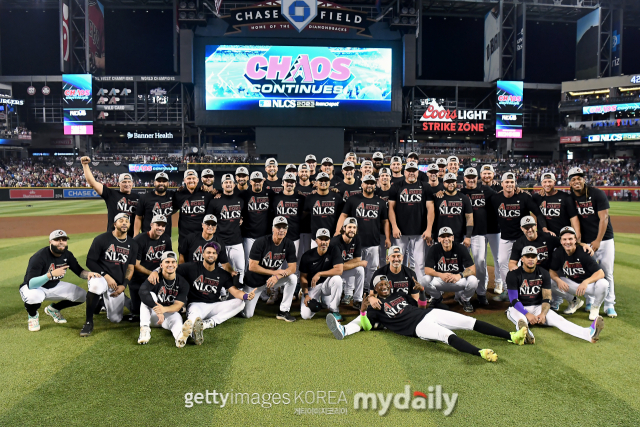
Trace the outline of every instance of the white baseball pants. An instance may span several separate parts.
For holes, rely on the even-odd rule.
[[[608,289],[604,301],[604,309],[606,309],[615,306],[614,275],[615,246],[613,238],[602,242],[601,243],[599,249],[594,253],[594,257],[599,264],[603,271],[608,284]],[[593,299],[590,296],[586,301],[592,304],[594,303]]]
[[[605,279],[601,279],[588,285],[585,291],[585,299],[590,298],[593,308],[597,308],[601,307],[602,303],[609,288],[609,282]],[[561,277],[561,280],[569,286],[569,291],[563,291],[558,288],[556,282],[552,281],[552,290],[563,297],[568,301],[572,301],[577,289],[581,284],[565,277]]]
[[[486,258],[487,242],[485,236],[472,236],[470,240],[471,240],[470,252],[473,258],[476,271],[476,275],[478,283],[476,293],[481,296],[485,296],[487,287],[488,278],[488,274]]]
[[[49,289],[40,287],[31,290],[28,285],[24,285],[19,289],[22,300],[27,304],[33,305],[40,304],[46,300],[57,302],[62,300],[77,302],[82,302],[86,301],[86,291],[83,289],[71,283],[60,281],[57,285]]]
[[[508,265],[513,245],[515,242],[515,240],[508,240],[500,239],[499,249],[498,251],[499,273],[500,279],[503,284],[506,284],[506,276],[509,271]],[[494,268],[494,273],[497,279],[498,275],[498,270]],[[506,290],[506,288],[503,289]]]
[[[325,279],[325,281],[321,284],[309,289],[309,295],[311,299],[315,299],[322,302],[327,305],[330,312],[339,312],[338,306],[339,305],[342,287],[342,278],[339,276],[333,276]],[[302,319],[309,320],[317,313],[311,311],[304,303],[304,297],[301,301],[301,308],[300,310]]]
[[[245,306],[245,301],[232,297],[230,300],[223,301],[212,303],[195,302],[189,304],[187,311],[187,319],[193,321],[199,317],[203,320],[213,319],[214,323],[218,325],[233,317],[243,310]]]
[[[293,296],[297,282],[297,276],[292,275],[279,279],[273,287],[274,290],[284,286],[283,298],[280,307],[280,312],[289,312],[291,307]],[[258,288],[255,288],[255,297],[250,301],[246,301],[243,312],[245,318],[249,318],[253,317],[256,306],[261,294],[266,290],[267,286],[266,284]],[[248,286],[244,286],[244,292],[249,293],[254,289]]]
[[[365,277],[365,271],[363,267],[360,266],[353,269],[347,270],[343,272],[342,276],[341,276],[344,282],[344,294],[349,296],[353,296],[355,301],[361,302],[363,294],[364,289]]]
[[[381,242],[379,248],[379,267],[382,266],[386,265],[387,248],[386,247],[385,242],[386,236],[382,233],[380,239]]]
[[[551,310],[547,313],[545,325],[558,328],[563,332],[590,342],[591,340],[591,329],[588,327],[581,327],[569,321],[555,312]],[[517,331],[518,320],[524,320],[528,324],[526,316],[513,307],[509,307],[506,313],[509,320],[513,322]],[[541,313],[541,305],[537,305],[533,306],[524,306],[525,310],[537,316]]]
[[[490,247],[494,262],[494,274],[495,278],[494,283],[503,283],[502,279],[499,273],[501,268],[500,259],[500,233],[496,233],[492,234],[487,234],[485,237]],[[484,288],[487,289],[488,280],[489,276],[488,271],[485,266],[485,284]],[[485,250],[485,256],[486,254],[486,248]]]
[[[164,320],[161,325],[158,325],[159,318],[152,308],[141,302],[140,313],[140,327],[162,327],[163,329],[170,330],[175,340],[181,335],[183,324],[183,320],[181,316],[178,312],[168,313],[164,313]],[[155,295],[151,294],[155,302],[157,300]]]
[[[456,298],[465,301],[469,301],[476,291],[479,282],[475,276],[470,276],[455,283],[448,283],[438,277],[434,277],[426,275],[418,282],[424,287],[426,292],[432,297],[438,299],[442,297],[442,292],[456,292]]]
[[[239,282],[243,283],[244,276],[245,270],[245,260],[244,256],[245,252],[242,244],[238,244],[234,245],[226,245],[226,251],[229,262],[234,269],[234,270],[238,272],[239,278]]]
[[[393,239],[392,244],[400,247],[402,253],[407,252],[407,256],[404,257],[403,264],[408,267],[410,259],[414,261],[414,269],[417,278],[419,282],[424,275],[425,247],[425,243],[421,235],[415,235],[407,236],[403,235],[398,239]]]
[[[367,261],[367,265],[365,268],[365,283],[370,283],[374,272],[378,269],[379,265],[379,246],[373,246],[371,247],[362,247],[362,252],[361,259]]]
[[[98,295],[102,295],[107,313],[107,318],[112,322],[117,323],[121,321],[123,317],[123,312],[125,300],[125,294],[124,292],[114,298],[109,295],[113,292],[108,287],[107,281],[102,277],[90,279],[88,282],[88,291]]]
[[[249,258],[251,249],[256,239],[252,238],[243,238],[244,259],[245,261],[245,271],[248,271],[249,267]]]

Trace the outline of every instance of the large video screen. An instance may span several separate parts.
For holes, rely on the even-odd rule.
[[[93,135],[93,129],[92,89],[92,78],[91,74],[63,74],[62,78],[63,86],[63,97],[64,107],[63,109],[64,135]]]
[[[523,118],[523,81],[497,81],[496,118],[496,138],[522,138]]]
[[[209,45],[205,47],[206,110],[251,110],[281,108],[315,108],[354,111],[391,112],[392,84],[392,48],[346,47],[233,45]]]

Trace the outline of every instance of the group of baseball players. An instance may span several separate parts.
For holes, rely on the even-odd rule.
[[[183,186],[173,192],[168,189],[169,178],[164,172],[156,173],[153,190],[141,195],[132,192],[133,177],[127,173],[119,175],[119,189],[110,188],[94,180],[88,156],[81,159],[87,183],[104,199],[108,212],[107,231],[93,239],[84,270],[67,247],[69,237],[62,229],[51,232],[49,244],[31,257],[20,292],[27,311],[29,331],[40,330],[38,309],[45,300],[55,301],[43,311],[57,323],[66,323],[61,310],[86,303],[86,319],[79,336],[89,336],[94,328],[94,316],[104,310],[109,321],[121,322],[127,306],[130,321],[140,323],[139,345],[149,343],[151,326],[170,330],[178,347],[184,347],[190,337],[197,346],[203,344],[204,332],[235,316],[251,318],[260,299],[271,305],[282,297],[276,318],[290,323],[296,320],[290,313],[294,300],[299,300],[301,318],[310,320],[317,312],[327,309],[326,324],[338,340],[361,330],[385,328],[403,335],[442,342],[492,362],[498,357],[491,349],[479,349],[454,334],[457,329],[473,330],[521,344],[535,342],[530,325],[545,324],[591,342],[596,342],[604,325],[600,309],[609,317],[616,317],[613,273],[614,245],[607,198],[601,190],[586,185],[582,169],[569,170],[570,193],[558,191],[554,174],[543,173],[541,191],[531,194],[517,187],[515,173],[505,172],[498,183],[492,164],[461,169],[458,157],[441,158],[421,172],[416,152],[409,154],[405,165],[400,157],[393,157],[387,169],[381,152],[357,166],[355,153],[348,153],[338,170],[327,156],[319,162],[310,153],[300,165],[288,164],[279,178],[277,161],[271,157],[265,164],[265,174],[242,167],[221,177],[221,190],[214,189],[214,171],[186,169]],[[495,264],[494,301],[510,301],[506,316],[515,324],[516,332],[509,332],[471,317],[449,311],[442,294],[450,291],[466,313],[474,313],[473,296],[478,306],[487,307],[488,272],[486,258],[488,243]],[[565,299],[569,303],[563,314],[571,315],[584,305],[592,324],[581,328],[556,313]],[[344,326],[339,311],[340,304],[360,310],[360,316]],[[88,283],[88,291],[62,280],[68,268]],[[172,217],[178,213],[178,246],[175,252],[171,239]]]

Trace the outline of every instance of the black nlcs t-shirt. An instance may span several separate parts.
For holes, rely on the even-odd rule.
[[[178,225],[180,239],[184,238],[190,234],[202,230],[202,222],[206,213],[207,207],[212,198],[211,194],[201,190],[195,190],[192,194],[187,190],[177,191],[173,194],[173,206],[180,212]]]
[[[343,181],[341,181],[334,186],[338,191],[338,192],[342,197],[345,202],[352,196],[358,194],[362,194],[361,181],[355,180],[353,184],[347,184]]]
[[[202,262],[188,262],[180,265],[177,270],[177,274],[185,279],[189,285],[188,298],[189,303],[201,302],[202,303],[214,303],[220,301],[220,288],[228,289],[234,285],[230,274],[218,266],[212,271],[208,271],[205,267]]]
[[[596,240],[598,233],[600,218],[599,220],[598,211],[606,210],[610,208],[609,202],[604,192],[598,188],[588,187],[587,194],[580,196],[576,196],[574,192],[571,192],[571,196],[574,202],[578,212],[578,216],[581,228],[581,240],[586,243],[590,243]],[[609,220],[606,231],[602,240],[608,240],[613,239],[614,235],[610,218]]]
[[[374,195],[378,196],[384,200],[387,212],[387,220],[388,218],[388,203],[389,197],[391,190],[391,185],[388,190],[384,190],[377,186]],[[384,235],[384,228],[382,225],[382,221],[380,231],[381,236]]]
[[[436,218],[435,221],[436,226],[432,230],[434,238],[437,238],[438,232],[442,227],[450,227],[453,232],[455,242],[461,243],[464,239],[466,232],[466,214],[473,214],[473,209],[469,197],[462,193],[457,191],[455,195],[449,195],[445,193],[442,198],[434,197],[434,204]]]
[[[331,238],[330,245],[337,247],[341,254],[343,261],[346,262],[355,258],[361,258],[361,246],[360,241],[359,234],[356,234],[349,244],[345,242],[342,235],[335,236]]]
[[[285,237],[279,245],[276,245],[273,240],[273,235],[269,234],[255,240],[249,255],[250,260],[258,261],[260,266],[266,269],[275,271],[282,268],[285,261],[289,264],[293,264],[297,262],[297,257],[294,242]],[[257,273],[247,270],[244,279],[244,285],[254,288],[262,287],[269,278],[269,276]]]
[[[263,183],[263,191],[270,192],[276,194],[278,194],[282,192],[284,188],[281,180],[279,179],[275,181],[269,181],[267,178]]]
[[[496,213],[501,233],[501,239],[505,240],[514,241],[518,239],[522,234],[520,226],[520,222],[522,218],[531,214],[535,214],[538,224],[538,230],[542,230],[546,225],[546,221],[530,195],[525,193],[515,194],[508,198],[503,193],[499,193],[491,197],[491,202]]]
[[[563,227],[572,225],[569,219],[577,215],[576,207],[570,195],[559,190],[554,196],[541,196],[536,193],[532,196],[534,201],[539,208],[547,223],[547,229],[558,236],[560,231]]]
[[[461,274],[465,269],[474,265],[468,250],[465,246],[459,243],[453,242],[452,249],[447,252],[440,243],[435,244],[429,248],[425,261],[425,267],[431,268],[440,273],[444,273]]]
[[[303,212],[305,198],[295,192],[291,195],[285,195],[284,192],[273,196],[271,204],[272,217],[281,216],[285,217],[288,223],[287,238],[293,241],[299,240],[301,231],[301,223]]]
[[[189,288],[189,284],[183,277],[177,274],[176,275],[174,280],[165,279],[161,273],[157,284],[153,285],[146,279],[141,286],[139,293],[141,300],[152,309],[155,305],[150,306],[147,304],[154,300],[150,295],[152,293],[157,296],[157,303],[166,307],[173,305],[176,300],[186,304]]]
[[[351,217],[356,218],[358,225],[357,237],[359,235],[363,247],[371,247],[380,245],[380,233],[383,229],[382,225],[384,220],[388,220],[388,212],[387,203],[380,197],[375,195],[370,199],[361,194],[349,198],[341,212]]]
[[[307,197],[312,194],[315,189],[314,185],[303,186],[298,182],[295,188],[295,192],[305,198],[302,202],[300,208],[302,213],[304,211],[304,207]],[[310,233],[311,227],[311,215],[302,215],[300,225],[300,233]]]
[[[242,238],[240,226],[240,221],[244,207],[244,200],[237,194],[228,195],[222,194],[221,198],[215,198],[210,201],[206,213],[215,215],[218,220],[216,234],[220,240],[224,242],[227,246],[242,244]]]
[[[138,246],[138,249],[136,259],[140,261],[141,266],[151,271],[160,266],[162,254],[166,251],[172,251],[172,242],[170,236],[165,234],[156,240],[151,239],[148,232],[145,232],[134,237],[134,240]],[[134,271],[131,282],[140,284],[147,279],[147,275]]]
[[[538,253],[538,258],[537,265],[547,270],[549,270],[553,253],[557,248],[561,248],[558,250],[564,250],[561,246],[559,239],[547,233],[538,231],[537,239],[533,241],[529,241],[525,235],[522,236],[513,244],[511,253],[510,260],[520,261],[523,248],[527,246],[532,246],[536,248]]]
[[[389,201],[395,201],[395,210],[396,224],[404,236],[418,235],[422,235],[427,226],[427,214],[426,201],[433,201],[433,195],[430,189],[426,187],[419,181],[412,184],[410,184],[405,181],[391,186],[389,197]]]
[[[117,214],[122,213],[128,214],[131,225],[128,231],[129,236],[133,237],[134,224],[136,209],[138,204],[139,194],[135,193],[126,194],[103,185],[103,189],[101,197],[104,199],[107,206],[108,214],[108,222],[107,231],[114,231],[114,219]]]
[[[309,284],[314,276],[319,272],[331,270],[334,266],[344,263],[341,254],[341,252],[338,247],[330,245],[327,251],[323,256],[318,253],[318,248],[313,248],[303,254],[299,268],[300,273],[306,273]],[[318,280],[317,285],[323,284],[327,277],[322,277]]]
[[[328,229],[330,233],[334,233],[336,228],[337,219],[342,211],[343,201],[341,196],[337,192],[329,191],[328,195],[313,194],[309,195],[305,201],[304,211],[309,213],[311,217],[310,223],[312,239],[315,239],[316,233],[318,229],[324,228]]]
[[[590,277],[601,268],[594,258],[584,251],[581,246],[578,246],[572,255],[568,255],[563,247],[555,251],[552,257],[550,269],[556,271],[559,277],[566,277],[577,283],[581,283],[586,279]]]
[[[203,258],[204,246],[211,241],[216,242],[220,247],[217,258],[217,263],[222,264],[228,263],[228,259],[225,244],[221,242],[215,233],[210,240],[205,240],[202,236],[202,232],[197,232],[191,234],[180,242],[179,252],[184,258],[185,263],[188,262],[202,262]]]
[[[413,279],[417,280],[415,272],[411,269],[403,265],[398,273],[392,273],[390,264],[386,264],[386,265],[376,270],[372,276],[369,286],[370,291],[374,289],[373,280],[377,275],[385,275],[389,280],[391,294],[400,292],[406,295],[409,294],[418,294],[419,290],[414,287],[415,283]]]
[[[385,298],[380,299],[381,310],[376,310],[370,307],[367,310],[367,316],[372,324],[378,323],[394,333],[406,336],[415,337],[417,326],[432,309],[427,308],[426,310],[418,308],[417,303],[413,298],[401,293],[394,293]]]
[[[87,255],[87,265],[93,272],[97,272],[102,275],[109,274],[115,281],[118,285],[122,285],[124,280],[128,265],[135,265],[138,251],[138,246],[134,239],[127,236],[126,240],[122,241],[116,238],[110,231],[99,235],[93,241]]]
[[[489,204],[489,200],[492,195],[497,193],[490,188],[485,186],[480,186],[473,189],[464,188],[460,191],[466,195],[470,200],[473,211],[474,226],[472,234],[474,236],[483,236],[488,234],[488,225],[489,211],[493,210]]]
[[[166,192],[165,195],[159,196],[153,191],[142,195],[141,195],[138,202],[135,215],[142,217],[141,233],[145,233],[151,230],[151,222],[154,215],[165,215],[167,222],[164,235],[171,237],[173,207],[173,192]]]
[[[49,245],[39,250],[30,258],[24,280],[20,287],[24,285],[28,285],[30,280],[35,277],[39,277],[56,269],[65,266],[69,266],[69,270],[73,271],[78,276],[82,273],[83,269],[79,264],[72,252],[65,250],[58,258],[52,254]],[[41,288],[50,289],[56,286],[64,276],[56,276],[41,286]]]
[[[518,290],[518,298],[523,306],[534,306],[542,304],[542,289],[551,289],[551,284],[549,272],[545,269],[537,266],[533,273],[528,273],[524,271],[522,267],[508,272],[506,278],[507,290]]]
[[[295,187],[294,191],[305,197],[311,194],[312,194],[315,189],[315,187],[310,183],[309,185],[305,186],[301,185],[299,181],[298,182]]]
[[[403,182],[405,179],[405,177],[403,175],[399,177],[394,177],[392,174],[390,181],[391,185],[396,185],[399,183]]]
[[[241,228],[243,237],[256,239],[269,233],[271,228],[269,221],[270,197],[269,199],[268,190],[263,187],[262,192],[256,193],[251,189],[238,193],[244,202],[244,210],[242,214],[243,222]]]

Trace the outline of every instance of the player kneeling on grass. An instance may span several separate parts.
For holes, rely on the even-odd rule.
[[[61,315],[60,310],[82,304],[86,299],[86,291],[79,287],[70,283],[61,281],[69,268],[81,279],[100,278],[99,274],[84,270],[79,264],[73,254],[68,249],[68,235],[62,230],[54,230],[49,237],[49,246],[41,249],[30,258],[26,274],[19,290],[26,309],[29,315],[28,324],[29,331],[39,331],[40,327],[38,310],[44,300],[57,301],[45,308],[44,312],[53,318],[55,323],[67,323],[66,319]]]
[[[527,246],[522,249],[521,258],[521,266],[507,274],[506,279],[508,294],[511,304],[507,311],[507,316],[516,326],[518,330],[526,326],[539,324],[556,327],[566,333],[593,343],[597,342],[600,333],[604,326],[603,318],[598,316],[588,328],[581,327],[565,319],[550,309],[552,294],[551,280],[548,272],[537,265],[538,257],[538,250],[533,246]],[[535,340],[534,336],[529,329],[525,343],[534,344]]]
[[[184,278],[176,274],[177,266],[177,255],[171,251],[165,251],[161,258],[161,273],[157,284],[152,284],[147,280],[141,285],[139,296],[141,301],[140,314],[140,333],[137,344],[147,344],[150,339],[150,325],[158,326],[171,331],[175,339],[176,347],[183,348],[193,329],[193,321],[187,320],[183,325],[183,320],[179,312],[186,302],[189,289],[189,284]]]
[[[457,313],[438,309],[426,308],[426,296],[422,293],[419,301],[401,293],[392,294],[388,279],[384,276],[375,276],[374,281],[375,290],[382,306],[379,310],[368,306],[367,299],[363,303],[360,316],[345,326],[340,325],[333,316],[328,315],[326,319],[329,328],[336,338],[340,340],[361,330],[370,330],[372,325],[378,324],[399,335],[409,336],[431,341],[440,341],[453,347],[459,351],[482,357],[489,362],[496,362],[498,357],[492,349],[479,349],[456,335],[452,330],[472,330],[487,335],[499,337],[519,345],[523,345],[528,330],[526,326],[515,332],[509,332],[485,322]]]

